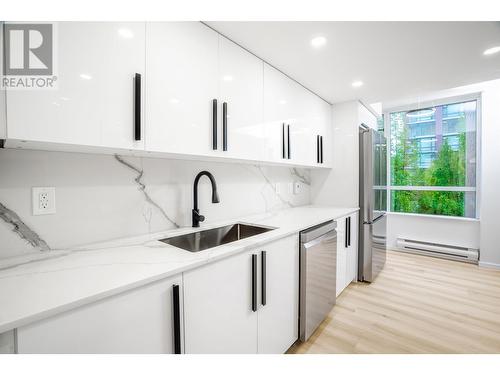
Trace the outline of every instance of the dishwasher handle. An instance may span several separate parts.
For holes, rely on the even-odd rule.
[[[336,242],[337,238],[337,235],[336,230],[327,233],[308,242],[304,243],[303,242],[303,246],[306,250],[319,244],[323,242]]]

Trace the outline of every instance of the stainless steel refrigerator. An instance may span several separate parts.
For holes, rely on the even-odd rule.
[[[361,123],[359,130],[359,198],[360,209],[358,268],[358,280],[372,282],[383,268],[386,261],[386,226],[387,220],[386,216],[387,196],[387,143],[383,132],[377,131]]]

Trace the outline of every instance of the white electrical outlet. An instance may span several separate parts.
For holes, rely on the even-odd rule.
[[[302,182],[299,181],[295,181],[293,184],[293,194],[296,195],[297,195],[301,193],[303,189],[303,185]]]
[[[33,215],[56,214],[55,187],[32,187],[32,199]]]

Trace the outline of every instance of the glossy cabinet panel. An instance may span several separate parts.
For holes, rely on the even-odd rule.
[[[56,43],[58,53],[56,57],[57,71],[57,89],[49,90],[7,90],[7,106],[8,120],[7,137],[13,139],[117,148],[136,149],[144,149],[143,141],[134,141],[134,73],[144,74],[145,23],[77,22],[61,22],[55,24],[57,28]]]
[[[346,217],[340,218],[337,221],[338,242],[337,243],[337,277],[336,292],[337,296],[341,294],[344,289],[352,282],[357,280],[358,252],[358,213],[356,212]],[[350,228],[349,230],[347,223],[350,217]]]
[[[162,23],[147,23],[146,56],[147,73],[146,78],[146,147],[147,151],[169,152],[185,154],[206,155],[212,154],[212,100],[218,98],[218,64],[219,35],[215,32],[199,22],[160,22]],[[219,108],[219,120],[223,111]]]
[[[300,114],[300,91],[297,84],[276,69],[267,64],[264,64],[264,119],[266,139],[266,147],[265,156],[266,160],[279,161],[286,163],[290,163],[294,159],[297,145],[296,141],[297,125]],[[290,141],[290,155],[291,159],[287,159],[288,153],[287,145],[288,141],[286,131],[288,125],[290,125],[291,138]],[[283,140],[283,124],[285,127],[285,140]],[[285,146],[285,158],[283,158],[283,149]]]
[[[291,345],[298,339],[299,276],[299,241],[298,236],[294,235],[261,247],[266,253],[266,305],[259,304],[258,313],[258,354],[280,354],[286,352]],[[259,255],[261,260],[263,255],[261,251]],[[263,302],[261,297],[259,302]]]
[[[223,36],[220,36],[219,43],[220,49],[219,88],[221,106],[220,108],[222,117],[222,103],[227,102],[227,154],[232,157],[257,160],[262,160],[264,155],[266,137],[263,127],[263,61],[248,52]]]
[[[257,354],[257,313],[252,310],[252,253],[246,252],[205,266],[185,273],[184,274],[185,347],[187,354],[195,354],[220,353],[225,354],[238,353]]]
[[[149,23],[81,22],[56,22],[57,67],[58,87],[54,90],[7,90],[6,95],[6,112],[0,105],[0,138],[6,139],[5,147],[33,148],[82,152],[121,153],[129,150],[138,155],[153,155],[159,157],[211,158],[313,167],[331,167],[331,106],[296,82],[249,52],[200,22],[153,22]],[[134,76],[141,74],[141,98],[136,106]],[[323,163],[317,163],[317,135],[323,136]],[[141,139],[135,140],[136,108],[140,109]],[[2,126],[1,116],[7,112],[7,126]]]
[[[103,354],[174,353],[174,327],[173,286],[178,285],[180,289],[180,309],[181,329],[183,316],[182,307],[182,276],[179,275],[135,289],[40,321],[17,329],[17,337],[18,353],[44,353],[55,354],[72,353],[79,354],[88,353]],[[183,344],[181,335],[181,349]]]

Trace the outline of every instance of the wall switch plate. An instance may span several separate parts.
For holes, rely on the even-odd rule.
[[[32,199],[33,215],[55,214],[56,212],[55,191],[55,187],[32,187]]]
[[[297,195],[301,193],[303,189],[303,185],[302,182],[299,181],[295,181],[293,184],[293,194],[296,195]]]

